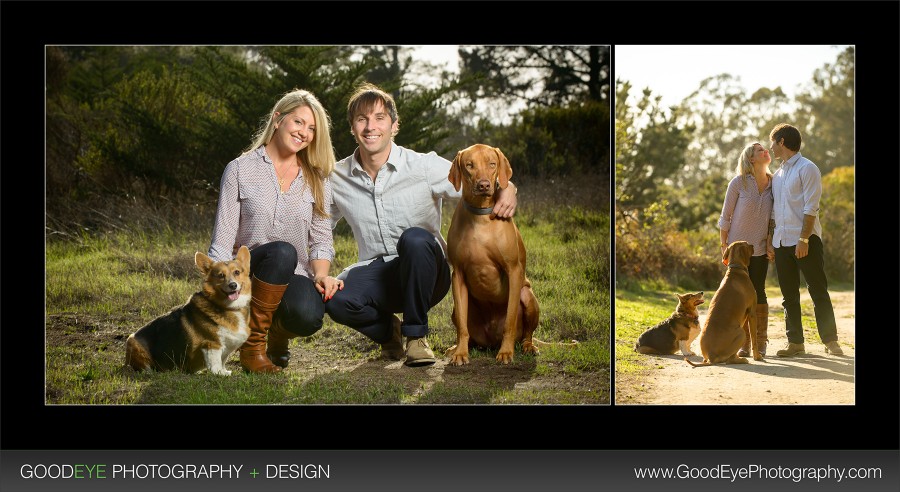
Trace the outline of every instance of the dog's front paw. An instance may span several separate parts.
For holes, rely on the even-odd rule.
[[[497,361],[503,364],[510,364],[513,360],[513,351],[505,351],[501,350],[496,357]]]
[[[697,354],[690,350],[686,350],[688,351],[682,351],[683,356],[689,357],[694,356]]]
[[[451,355],[449,349],[447,353],[451,356],[450,364],[457,366],[465,365],[469,363],[468,351],[459,349],[455,346],[451,348],[457,349]]]
[[[469,363],[469,359],[467,355],[460,355],[456,354],[451,357],[450,364],[457,366],[465,365]]]
[[[540,354],[538,349],[532,342],[528,341],[524,341],[522,345],[522,352],[528,354],[532,354],[536,355]]]
[[[230,376],[232,373],[232,371],[222,368],[224,369],[217,370],[213,370],[212,372],[217,375],[224,376]]]

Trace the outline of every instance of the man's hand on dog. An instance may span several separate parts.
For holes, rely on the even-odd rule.
[[[493,208],[493,211],[490,218],[509,219],[513,217],[517,204],[517,197],[516,199],[517,189],[513,183],[509,183],[506,189],[498,190],[497,200]]]

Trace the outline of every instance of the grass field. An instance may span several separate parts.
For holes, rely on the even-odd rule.
[[[176,373],[136,373],[123,367],[125,338],[155,317],[182,303],[199,288],[200,277],[193,264],[194,251],[207,251],[210,233],[202,226],[180,230],[164,227],[147,230],[120,225],[78,236],[53,237],[46,242],[46,398],[48,404],[584,404],[609,404],[610,372],[609,217],[607,196],[590,190],[603,188],[603,178],[576,181],[556,180],[549,184],[519,184],[519,207],[516,218],[528,251],[528,274],[541,307],[541,320],[535,336],[546,341],[580,341],[574,349],[547,348],[537,356],[516,353],[514,362],[506,367],[497,363],[493,351],[474,350],[469,366],[446,366],[446,357],[430,368],[411,368],[375,359],[380,347],[348,327],[337,325],[326,316],[324,328],[312,336],[291,340],[292,363],[286,372],[274,376],[242,373],[235,353],[225,366],[235,372],[229,377]],[[450,294],[430,312],[429,341],[438,356],[455,342],[455,330],[450,319],[453,298]],[[336,256],[333,273],[356,260],[356,245],[340,225],[335,238]],[[444,236],[453,212],[453,204],[444,205]],[[197,222],[212,225],[211,214]]]

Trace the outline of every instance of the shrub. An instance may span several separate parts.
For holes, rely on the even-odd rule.
[[[516,175],[546,176],[590,173],[609,174],[610,127],[609,105],[601,102],[586,102],[565,107],[533,108],[522,112],[510,126],[500,128],[492,137],[497,140],[490,145],[500,147],[513,165]]]
[[[826,274],[830,281],[852,281],[854,277],[855,259],[855,227],[854,192],[855,172],[853,166],[837,167],[822,178],[823,191],[820,206],[819,216],[822,227]]]
[[[661,200],[642,210],[618,210],[615,230],[616,282],[626,285],[636,281],[661,281],[689,289],[706,289],[720,282],[724,268],[719,259],[718,242],[715,232],[685,231],[678,230],[676,220],[670,215],[670,206],[667,200]]]

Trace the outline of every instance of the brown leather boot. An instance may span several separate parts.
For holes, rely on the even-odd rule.
[[[750,357],[751,342],[749,324],[749,320],[746,320],[742,327],[745,335],[745,340],[743,344],[737,354],[738,357]]]
[[[240,348],[240,361],[242,368],[246,371],[267,373],[280,372],[281,368],[273,364],[266,355],[266,335],[272,323],[273,314],[279,305],[288,284],[278,285],[269,284],[253,276],[252,281],[252,290],[250,324],[250,334],[247,340]]]
[[[757,328],[757,343],[759,347],[759,351],[762,356],[766,356],[766,349],[768,340],[767,338],[768,316],[768,304],[756,304]]]
[[[284,328],[279,318],[275,318],[272,323],[268,333],[268,338],[266,354],[274,365],[284,368],[288,367],[290,356],[288,345],[289,340],[298,336]]]

